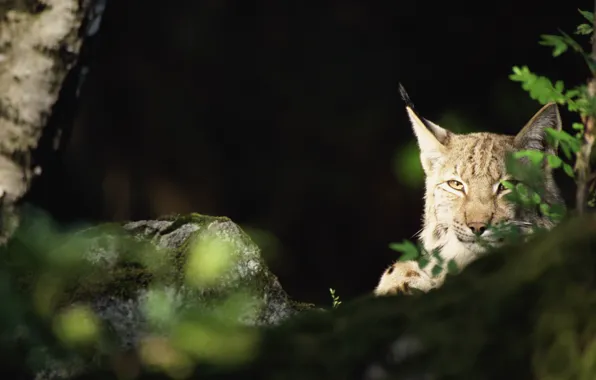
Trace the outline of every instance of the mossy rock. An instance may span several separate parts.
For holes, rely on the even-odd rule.
[[[121,326],[122,333],[137,329],[129,325],[137,318],[126,318],[140,312],[137,307],[140,298],[144,297],[149,284],[157,282],[162,286],[169,288],[181,308],[186,300],[192,298],[194,303],[203,303],[206,307],[239,290],[253,298],[255,310],[248,312],[241,322],[251,325],[270,325],[277,324],[304,309],[304,304],[292,301],[283,289],[277,278],[268,268],[260,253],[259,247],[234,223],[228,218],[193,214],[184,216],[170,216],[155,220],[129,222],[122,226],[122,232],[110,225],[93,228],[80,233],[90,238],[91,246],[86,256],[93,264],[93,271],[100,267],[103,272],[95,276],[85,272],[71,289],[69,302],[91,302],[99,313],[108,319],[116,318],[127,326]],[[199,240],[213,237],[230,244],[232,262],[227,270],[219,275],[215,282],[202,289],[187,285],[185,273],[190,250]]]
[[[103,332],[107,334],[111,350],[134,349],[143,338],[156,333],[155,326],[148,326],[147,302],[153,291],[158,291],[168,308],[175,309],[171,315],[182,314],[189,308],[195,313],[209,314],[235,295],[242,295],[242,308],[232,316],[240,326],[269,326],[276,325],[296,314],[315,306],[291,300],[265,262],[258,247],[241,228],[226,217],[216,217],[197,214],[165,217],[154,220],[128,222],[123,224],[105,224],[75,231],[62,231],[45,216],[37,211],[29,214],[2,254],[3,266],[15,276],[24,297],[31,299],[36,313],[51,322],[62,311],[78,305],[89,307],[100,320]],[[199,244],[215,240],[225,245],[226,267],[220,267],[216,277],[205,283],[196,282],[189,270],[189,263]],[[82,368],[59,360],[53,366],[52,377],[68,368]],[[204,251],[202,255],[220,255],[221,251]],[[207,257],[206,265],[213,262]]]

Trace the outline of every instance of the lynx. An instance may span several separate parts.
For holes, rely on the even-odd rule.
[[[423,227],[419,235],[420,242],[426,253],[436,250],[445,264],[452,259],[461,270],[488,250],[481,240],[498,247],[499,241],[490,226],[506,224],[515,225],[528,232],[532,224],[548,229],[552,228],[554,223],[537,209],[528,209],[515,205],[504,197],[510,191],[502,184],[502,180],[516,181],[506,171],[505,161],[507,153],[523,150],[538,150],[548,153],[556,153],[557,147],[546,140],[546,128],[561,130],[562,124],[557,105],[552,103],[541,108],[515,136],[483,132],[464,134],[456,134],[419,116],[404,89],[400,85],[400,91],[419,146],[421,163],[425,176]],[[421,268],[417,261],[398,261],[385,270],[374,292],[375,295],[397,294],[411,294],[413,288],[425,292],[441,286],[446,276],[446,270],[437,276],[432,276],[433,258],[429,255],[431,263]],[[546,191],[542,201],[548,204],[563,205],[560,192],[554,181],[551,168],[543,164],[542,185]]]

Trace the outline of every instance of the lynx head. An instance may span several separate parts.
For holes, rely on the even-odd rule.
[[[487,248],[479,242],[496,240],[489,227],[503,223],[522,226],[534,223],[549,228],[551,222],[541,215],[538,208],[528,210],[507,200],[506,194],[511,192],[502,185],[501,180],[516,181],[506,171],[506,153],[524,150],[538,150],[548,153],[556,153],[556,147],[549,144],[546,138],[546,128],[561,130],[561,120],[556,104],[548,104],[538,111],[515,136],[481,132],[465,134],[457,134],[418,116],[402,87],[402,95],[407,103],[406,107],[420,150],[420,156],[425,175],[425,203],[424,226],[420,236],[426,250],[439,249],[443,258],[452,259],[464,266]],[[558,189],[553,181],[551,169],[544,166],[542,180],[546,193],[544,200],[548,203],[561,203]]]

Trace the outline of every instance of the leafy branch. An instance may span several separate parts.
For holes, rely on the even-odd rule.
[[[432,252],[428,252],[423,248],[421,244],[416,245],[406,239],[401,243],[390,243],[389,248],[402,254],[399,259],[399,261],[417,261],[421,269],[425,269],[433,260],[433,265],[431,269],[431,274],[434,278],[438,276],[446,269],[449,274],[455,273],[459,270],[454,260],[449,260],[446,264],[444,259],[440,254],[438,250]]]
[[[539,44],[552,47],[552,56],[557,57],[571,49],[582,56],[591,74],[586,84],[582,84],[566,90],[564,82],[560,80],[553,82],[548,78],[532,73],[527,66],[513,66],[513,73],[508,77],[513,81],[520,82],[524,90],[528,91],[531,98],[543,104],[554,102],[561,105],[566,105],[569,111],[578,114],[581,123],[573,123],[572,127],[576,132],[572,135],[565,131],[548,130],[549,138],[558,143],[567,159],[575,158],[572,174],[570,163],[560,162],[554,157],[540,157],[547,159],[549,164],[554,167],[562,166],[566,173],[575,178],[577,188],[576,193],[576,209],[579,215],[584,213],[587,206],[593,207],[596,203],[594,193],[596,176],[591,172],[590,160],[594,143],[596,108],[596,39],[593,35],[595,29],[594,24],[594,13],[583,10],[578,11],[588,23],[582,23],[576,29],[575,34],[581,36],[591,35],[592,50],[588,54],[581,45],[572,36],[560,30],[558,35],[542,35]],[[592,194],[589,203],[587,199],[589,194]]]

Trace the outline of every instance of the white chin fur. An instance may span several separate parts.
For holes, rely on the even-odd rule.
[[[458,267],[462,268],[468,265],[472,261],[474,260],[486,250],[482,245],[474,242],[463,242],[458,239],[454,232],[450,230],[448,233],[448,238],[446,239],[446,243],[440,251],[440,255],[447,261],[454,260]]]

